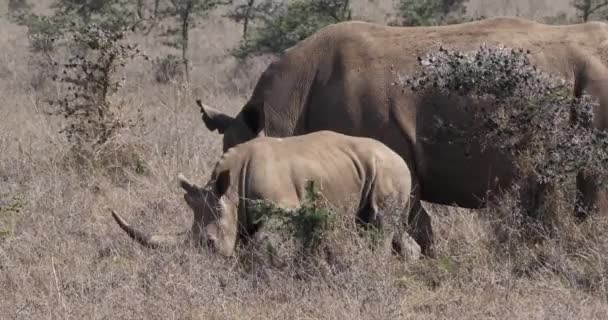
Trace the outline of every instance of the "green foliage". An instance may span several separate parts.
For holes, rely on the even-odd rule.
[[[140,21],[135,13],[135,6],[131,0],[57,0],[51,7],[54,11],[52,15],[39,15],[31,12],[29,6],[10,15],[16,23],[27,27],[31,50],[36,53],[43,53],[48,55],[62,44],[57,42],[61,36],[67,33],[77,32],[91,24],[96,24],[102,29],[118,32],[127,28],[133,27]]]
[[[20,213],[21,209],[25,206],[26,202],[21,195],[0,194],[0,240],[11,236],[14,234],[13,219],[13,215]]]
[[[20,211],[26,203],[25,198],[24,200],[22,196],[16,195],[4,194],[0,194],[0,216],[4,215],[9,214],[19,213]]]
[[[405,79],[405,85],[422,94],[442,95],[454,101],[466,97],[463,113],[475,109],[473,122],[458,124],[439,122],[436,129],[445,133],[434,135],[449,137],[453,143],[459,143],[468,148],[474,143],[480,143],[482,148],[493,148],[514,159],[521,179],[530,179],[541,186],[540,190],[550,190],[557,186],[563,186],[574,179],[577,173],[584,172],[606,181],[608,157],[608,134],[592,126],[594,104],[589,96],[573,97],[571,85],[559,78],[544,73],[531,63],[527,51],[501,47],[490,47],[483,45],[477,50],[464,53],[441,48],[419,59],[422,70],[413,77]]]
[[[145,175],[148,170],[146,164],[143,160],[139,159],[137,159],[136,158],[134,167],[135,165],[134,171],[139,175]]]
[[[35,53],[39,53],[50,54],[56,47],[56,40],[62,35],[63,31],[67,28],[68,24],[64,16],[43,16],[34,14],[27,11],[23,11],[13,15],[11,17],[17,24],[26,26],[28,29],[28,37],[30,44],[30,50]]]
[[[129,0],[58,0],[52,7],[55,11],[55,16],[69,17],[70,21],[83,27],[92,23],[99,25],[103,29],[116,31],[133,26],[138,22],[139,17],[136,13],[136,6],[135,1]]]
[[[399,20],[396,24],[404,26],[424,26],[450,24],[462,22],[466,9],[464,4],[468,0],[400,0],[396,8]]]
[[[112,31],[103,29],[95,24],[91,24],[67,36],[68,41],[79,47],[86,47],[89,51],[85,54],[76,54],[60,65],[56,63],[60,71],[53,79],[64,87],[65,92],[59,99],[51,100],[50,104],[54,107],[53,113],[63,116],[69,124],[62,130],[80,156],[90,154],[112,137],[116,130],[125,125],[117,119],[113,111],[119,105],[111,103],[110,98],[122,85],[125,79],[115,79],[115,75],[118,69],[137,56],[147,58],[135,45],[122,43],[127,31]]]
[[[234,56],[240,59],[253,55],[268,53],[278,54],[314,33],[319,29],[328,25],[351,19],[351,11],[349,7],[349,0],[297,0],[291,3],[264,7],[267,12],[258,12],[256,18],[261,21],[261,25],[255,29],[253,35],[242,40],[241,45],[232,52]]]
[[[263,223],[265,227],[274,229],[285,230],[296,239],[304,252],[310,253],[316,251],[322,243],[328,231],[333,229],[335,220],[335,213],[330,210],[323,202],[320,194],[313,181],[309,181],[306,186],[306,192],[304,200],[299,208],[295,210],[286,210],[266,201],[259,200],[251,201],[251,209],[259,223]]]

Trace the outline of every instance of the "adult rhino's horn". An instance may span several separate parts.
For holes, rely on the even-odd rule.
[[[150,236],[132,227],[113,210],[111,212],[114,219],[120,227],[122,229],[134,240],[144,246],[150,248],[155,249],[161,246],[166,245],[171,245],[177,243],[177,239],[172,236]]]
[[[180,185],[184,190],[190,194],[193,194],[200,190],[199,189],[196,185],[190,182],[180,173],[179,175],[178,173],[178,178]]]
[[[202,114],[202,119],[206,127],[211,131],[217,130],[221,134],[233,123],[235,119],[228,115],[223,113],[218,110],[207,105],[202,103],[200,99],[197,99],[196,102],[199,107]]]

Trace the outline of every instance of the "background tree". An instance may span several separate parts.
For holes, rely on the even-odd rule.
[[[581,18],[583,22],[587,22],[592,16],[597,16],[601,19],[605,19],[608,15],[607,13],[608,5],[608,0],[574,0],[572,3],[577,12],[577,15]]]
[[[197,26],[197,22],[195,18],[203,18],[207,16],[208,12],[220,4],[226,4],[217,0],[169,0],[170,5],[165,8],[158,8],[159,2],[155,2],[155,10],[158,10],[158,15],[164,17],[171,18],[175,20],[177,26],[167,29],[162,36],[169,38],[164,44],[177,48],[181,51],[182,61],[187,81],[189,81],[189,63],[188,56],[189,38],[190,30]]]
[[[400,0],[396,7],[397,13],[397,21],[390,23],[395,25],[410,26],[437,25],[457,23],[463,20],[466,11],[465,4],[468,0]]]
[[[27,0],[9,0],[8,3],[8,11],[10,14],[14,14],[19,12],[22,11],[28,10],[32,7],[27,2]]]
[[[18,12],[12,14],[12,18],[18,23],[27,27],[31,46],[36,51],[43,51],[48,54],[53,48],[53,40],[64,33],[84,28],[89,24],[93,23],[106,30],[119,31],[136,25],[139,21],[136,14],[138,1],[133,0],[59,0],[51,4],[52,15],[39,15],[31,12],[29,5]]]
[[[59,115],[66,119],[67,124],[62,130],[66,135],[76,156],[82,160],[87,159],[92,159],[99,148],[113,137],[117,130],[127,125],[114,113],[121,108],[120,104],[111,102],[110,97],[120,89],[126,80],[118,77],[118,71],[133,59],[140,56],[147,57],[136,45],[125,43],[126,30],[118,31],[106,30],[92,23],[84,27],[64,36],[66,41],[81,46],[86,46],[89,50],[88,55],[73,54],[66,57],[59,63],[54,63],[60,67],[53,79],[65,90],[55,99],[49,99],[49,103],[53,108],[51,114]]]
[[[254,30],[251,37],[247,36],[244,27],[244,38],[238,48],[233,51],[233,55],[240,59],[253,55],[266,53],[277,54],[294,45],[324,26],[344,21],[351,20],[350,0],[297,0],[288,4],[280,4],[276,5],[270,4],[260,6],[246,14],[237,15],[241,17],[246,16],[248,25],[251,21],[252,17],[260,21],[260,25]]]
[[[243,40],[247,39],[250,23],[269,16],[277,5],[270,0],[259,1],[253,0],[244,0],[244,2],[238,4],[233,8],[229,10],[225,16],[237,23],[241,23],[243,27],[242,36]]]

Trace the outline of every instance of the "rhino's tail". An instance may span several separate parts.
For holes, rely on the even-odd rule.
[[[148,235],[143,232],[136,229],[131,226],[114,211],[112,210],[111,212],[114,219],[120,227],[123,230],[134,240],[144,246],[150,248],[155,249],[161,246],[173,245],[177,243],[177,237],[171,236]]]

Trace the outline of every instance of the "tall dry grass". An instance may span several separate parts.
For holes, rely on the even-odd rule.
[[[495,231],[497,226],[510,227],[508,217],[490,212],[478,212],[425,204],[432,214],[439,258],[405,263],[390,257],[377,257],[364,250],[351,254],[349,267],[338,273],[302,279],[272,268],[263,275],[248,270],[243,264],[211,256],[205,252],[183,247],[147,251],[134,243],[112,221],[108,209],[116,210],[148,231],[170,233],[188,229],[192,218],[175,180],[179,171],[202,183],[222,150],[219,136],[204,129],[194,102],[196,98],[235,114],[243,104],[268,60],[259,58],[241,67],[224,51],[237,43],[241,29],[215,14],[201,30],[194,31],[191,55],[193,68],[191,86],[155,84],[149,64],[137,63],[126,71],[128,86],[119,94],[128,107],[122,117],[135,120],[140,106],[144,117],[137,129],[124,131],[105,148],[106,167],[81,171],[65,160],[70,146],[58,132],[63,121],[44,115],[43,96],[56,90],[50,82],[42,89],[31,86],[36,77],[36,65],[29,60],[24,29],[0,20],[0,200],[0,319],[399,319],[485,319],[489,318],[544,319],[605,319],[608,313],[607,222],[596,218],[578,227],[566,218],[561,236],[533,246],[518,240],[516,227],[506,238]],[[360,15],[367,13],[381,19],[388,2],[360,1],[355,5]],[[150,38],[136,39],[153,58],[171,52]],[[144,173],[136,172],[137,158],[143,162]],[[129,145],[140,145],[139,149],[130,150]]]

